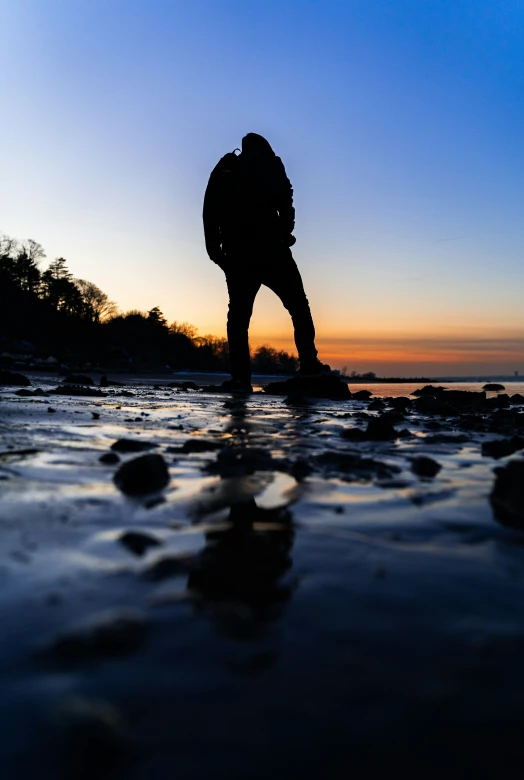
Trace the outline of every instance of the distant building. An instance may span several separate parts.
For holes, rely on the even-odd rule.
[[[517,369],[514,373],[515,378],[518,378],[519,376],[519,372]]]

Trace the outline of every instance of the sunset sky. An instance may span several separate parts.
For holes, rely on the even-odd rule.
[[[160,307],[169,321],[188,321],[202,334],[225,335],[227,296],[222,272],[206,258],[200,211],[210,169],[251,130],[266,136],[283,160],[295,190],[297,221],[295,254],[313,311],[322,359],[338,367],[387,374],[507,374],[524,368],[524,3],[518,0],[222,0],[3,0],[0,4],[0,93],[2,100],[0,183],[0,231],[20,239],[33,238],[44,246],[48,258],[65,257],[74,276],[94,281],[124,310]],[[272,293],[264,289],[257,298],[250,342],[292,349],[292,326],[286,311]]]

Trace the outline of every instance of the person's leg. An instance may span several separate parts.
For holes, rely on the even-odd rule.
[[[315,330],[308,300],[305,293],[300,273],[289,248],[282,247],[262,272],[262,284],[270,288],[280,299],[291,316],[294,328],[294,336],[302,371],[314,370],[319,363],[315,343]]]
[[[251,369],[248,336],[248,330],[255,298],[261,285],[254,275],[250,274],[243,269],[236,267],[226,272],[226,278],[229,296],[229,305],[227,323],[227,329],[232,379],[236,381],[251,384]]]

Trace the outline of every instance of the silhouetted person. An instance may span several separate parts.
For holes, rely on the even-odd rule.
[[[276,293],[292,317],[296,345],[302,375],[317,375],[328,373],[330,369],[318,360],[315,345],[315,331],[308,301],[305,294],[301,277],[290,249],[294,242],[295,211],[293,205],[293,191],[281,159],[276,156],[267,140],[255,133],[248,133],[242,140],[242,152],[237,156],[234,152],[226,154],[212,171],[205,194],[203,214],[206,248],[210,258],[225,272],[229,295],[229,307],[227,325],[232,381],[223,385],[228,389],[251,392],[251,374],[248,332],[254,301],[261,285],[265,285]]]

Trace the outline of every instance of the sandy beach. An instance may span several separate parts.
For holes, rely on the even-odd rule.
[[[377,404],[379,397],[407,397],[416,387],[373,385],[370,400],[292,402],[258,392],[246,399],[125,380],[126,387],[107,387],[99,397],[67,395],[20,396],[8,385],[0,389],[0,605],[2,625],[1,763],[7,778],[107,777],[140,780],[155,778],[296,778],[383,776],[394,763],[406,776],[491,778],[496,771],[515,778],[522,758],[524,611],[524,510],[516,487],[497,504],[491,499],[498,472],[522,461],[524,406],[488,392],[485,406],[441,412],[389,401]],[[395,433],[382,439],[365,434],[387,414]],[[32,377],[32,386],[47,393],[60,384],[55,377]],[[493,443],[514,441],[514,451],[507,455]],[[524,392],[523,384],[506,387],[508,397]]]

